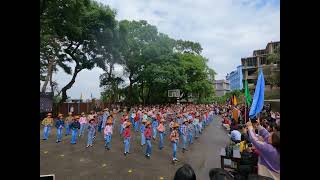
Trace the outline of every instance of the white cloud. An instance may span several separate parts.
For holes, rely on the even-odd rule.
[[[120,20],[126,19],[131,20],[147,20],[151,25],[156,25],[159,31],[168,35],[173,38],[199,42],[203,48],[203,55],[210,59],[208,63],[218,74],[217,79],[224,78],[226,74],[235,69],[240,63],[241,58],[252,55],[252,50],[265,48],[266,44],[271,41],[276,41],[280,40],[280,15],[279,0],[201,0],[197,1],[189,0],[112,0],[100,0],[98,1],[109,6],[117,10],[117,19]],[[87,89],[95,89],[95,95],[99,95],[99,82],[98,77],[101,72],[97,70],[90,72],[81,72],[77,78],[75,85],[68,93],[73,97],[79,97],[81,90],[91,93]],[[59,79],[59,84],[66,84],[60,82],[66,76],[62,76],[57,78]]]

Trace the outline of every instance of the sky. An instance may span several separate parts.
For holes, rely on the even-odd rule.
[[[241,58],[251,56],[254,49],[264,49],[269,41],[280,41],[280,0],[176,0],[98,0],[98,2],[108,5],[117,12],[116,20],[121,20],[125,19],[130,20],[147,20],[149,24],[157,26],[159,32],[165,33],[172,38],[199,42],[203,48],[202,55],[209,59],[208,66],[217,72],[216,79],[225,79],[226,74],[236,69],[237,66],[241,64]],[[79,73],[73,86],[67,93],[72,98],[79,98],[81,94],[86,98],[90,98],[91,95],[96,98],[100,98],[99,75],[103,73],[102,69],[94,68],[92,71],[84,70]],[[69,82],[71,76],[66,74],[61,70],[52,77],[57,81],[60,89]],[[122,68],[119,66],[115,67],[118,75],[122,76]]]

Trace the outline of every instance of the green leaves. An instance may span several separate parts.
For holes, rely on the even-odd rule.
[[[67,90],[71,88],[76,81],[77,74],[84,69],[90,70],[96,66],[102,69],[104,72],[100,77],[100,86],[104,88],[102,95],[104,100],[113,102],[118,101],[120,96],[125,96],[128,103],[162,103],[174,100],[167,97],[167,90],[172,89],[181,89],[181,93],[187,99],[191,93],[194,99],[199,102],[205,102],[209,101],[213,94],[213,87],[212,83],[214,79],[215,73],[213,69],[209,68],[206,64],[208,60],[201,55],[202,49],[201,45],[196,42],[172,39],[167,35],[159,32],[156,26],[149,24],[146,20],[134,21],[123,20],[119,22],[115,19],[116,12],[109,7],[91,0],[45,0],[40,2],[40,78],[45,79],[44,73],[48,73],[49,59],[51,63],[53,71],[57,71],[57,66],[61,67],[65,72],[72,75],[72,79],[61,90],[62,94],[60,102],[63,102],[67,97]],[[128,87],[120,88],[124,81],[124,77],[117,77],[114,72],[115,65],[120,65],[125,69],[125,74],[129,79],[129,83]],[[76,63],[75,69],[71,69],[68,63]]]

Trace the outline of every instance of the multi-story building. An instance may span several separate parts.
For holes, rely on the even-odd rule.
[[[242,70],[242,65],[238,65],[240,66],[237,66],[237,69],[233,71],[229,74],[227,74],[226,79],[226,80],[230,82],[230,88],[231,90],[235,90],[237,89],[242,90],[243,88],[243,84],[242,79],[243,81]]]
[[[222,96],[226,94],[226,93],[230,91],[230,85],[229,81],[223,80],[216,80],[214,81],[216,96]]]
[[[243,76],[243,80],[247,79],[248,81],[249,86],[251,86],[255,84],[257,80],[258,74],[258,68],[261,67],[266,66],[270,66],[270,62],[267,61],[267,55],[274,52],[275,49],[280,46],[280,41],[276,42],[269,42],[266,47],[265,49],[258,50],[254,50],[253,52],[253,56],[244,58],[241,58],[242,70]]]

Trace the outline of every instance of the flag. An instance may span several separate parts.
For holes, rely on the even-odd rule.
[[[247,106],[250,106],[252,102],[252,101],[249,90],[248,85],[248,83],[246,79],[245,81],[245,99]]]
[[[82,101],[83,97],[82,93],[81,92],[80,98]]]
[[[237,105],[237,100],[235,95],[232,97],[234,98],[233,103],[233,105]]]
[[[250,118],[254,117],[259,113],[260,113],[263,107],[264,101],[264,89],[265,83],[263,73],[261,68],[260,71],[256,86],[254,95],[252,104],[250,109],[249,116]]]

